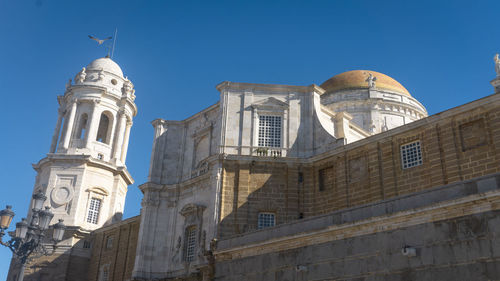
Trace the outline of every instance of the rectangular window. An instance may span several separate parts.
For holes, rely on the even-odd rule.
[[[258,229],[263,229],[263,228],[275,226],[275,214],[273,213],[259,213],[258,218]]]
[[[88,223],[97,224],[98,222],[99,213],[101,204],[101,200],[96,198],[91,198],[91,199],[88,212],[87,221]]]
[[[109,236],[107,239],[106,244],[106,248],[108,249],[112,249],[113,245],[113,236]]]
[[[187,228],[186,227],[185,236],[185,244],[184,261],[189,262],[193,261],[195,256],[196,244],[196,236],[197,230],[196,226],[191,226]]]
[[[326,183],[326,179],[328,168],[324,169],[322,169],[318,171],[318,181],[319,191],[321,191],[325,190]]]
[[[258,138],[258,146],[265,147],[281,147],[282,122],[282,116],[274,116],[260,115],[259,118],[259,124],[258,129],[259,127]]]
[[[401,146],[401,158],[403,170],[404,169],[410,168],[421,165],[423,164],[422,156],[421,147],[420,141],[414,141],[414,142],[406,144]]]
[[[106,265],[101,266],[100,272],[99,281],[108,281],[109,279],[109,264],[104,264]]]
[[[83,243],[83,248],[86,249],[90,249],[91,247],[91,242],[87,240],[84,240]]]

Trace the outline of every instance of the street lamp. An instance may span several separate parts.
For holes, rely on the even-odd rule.
[[[4,230],[8,228],[15,214],[11,209],[13,207],[9,205],[7,205],[5,210],[0,211],[0,231],[3,233]]]
[[[14,233],[9,233],[11,239],[7,242],[3,242],[2,239],[5,234],[5,230],[8,229],[11,222],[15,214],[11,209],[12,207],[8,205],[5,209],[0,211],[0,244],[9,248],[13,253],[14,257],[20,261],[21,265],[21,269],[19,274],[18,281],[23,281],[25,266],[30,259],[53,254],[59,242],[62,241],[66,227],[60,218],[58,223],[52,226],[53,230],[52,241],[52,251],[47,250],[46,245],[49,244],[43,241],[46,236],[42,233],[49,228],[50,222],[55,215],[50,211],[50,207],[46,206],[45,209],[42,209],[44,203],[47,198],[40,190],[33,195],[33,207],[31,216],[28,219],[22,218],[21,222],[16,223],[16,229]]]

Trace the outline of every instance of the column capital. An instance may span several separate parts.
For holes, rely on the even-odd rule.
[[[120,108],[118,111],[118,114],[122,117],[126,116],[126,110],[124,108]]]

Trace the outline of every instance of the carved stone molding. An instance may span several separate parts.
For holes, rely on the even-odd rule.
[[[142,201],[141,204],[142,207],[158,207],[160,203],[159,191],[146,190]]]

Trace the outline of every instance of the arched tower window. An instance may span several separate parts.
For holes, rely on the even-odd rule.
[[[99,125],[96,138],[97,141],[109,144],[110,140],[111,130],[111,119],[108,113],[102,113],[100,118]]]
[[[83,113],[80,117],[78,127],[75,135],[77,139],[84,139],[86,131],[88,119],[88,115],[85,113]]]

